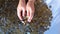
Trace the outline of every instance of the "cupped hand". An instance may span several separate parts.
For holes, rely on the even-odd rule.
[[[34,2],[30,1],[29,1],[26,6],[27,13],[28,21],[29,22],[31,22],[32,18],[33,18],[35,9],[34,6]]]
[[[20,20],[24,20],[22,18],[23,15],[24,18],[25,14],[26,8],[25,0],[20,0],[17,8],[17,14]]]
[[[20,20],[24,20],[22,18],[22,16],[25,17],[26,10],[27,12],[27,17],[28,17],[27,21],[30,22],[31,22],[32,18],[33,18],[35,9],[34,6],[34,2],[30,1],[28,1],[26,5],[25,0],[21,0],[21,2],[20,0],[17,8],[17,14]],[[21,15],[21,13],[22,13],[22,14]]]

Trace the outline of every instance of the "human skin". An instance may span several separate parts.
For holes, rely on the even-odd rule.
[[[28,0],[27,5],[25,1],[26,0],[19,0],[19,3],[17,7],[17,14],[19,19],[22,20],[23,20],[22,17],[23,16],[24,18],[27,10],[27,17],[28,17],[27,21],[30,22],[31,22],[32,19],[34,15],[35,10],[34,5],[35,0]],[[21,14],[22,11],[22,16]]]

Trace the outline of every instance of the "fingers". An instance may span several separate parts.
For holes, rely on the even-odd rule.
[[[27,11],[28,22],[31,22],[32,19],[34,14],[34,10],[30,9],[28,10]],[[25,10],[23,8],[23,12],[21,9],[17,9],[17,14],[20,20],[22,20],[22,13],[24,18],[25,15]]]
[[[34,10],[30,9],[30,15],[28,19],[28,22],[31,22],[32,19],[34,14]]]
[[[22,14],[24,18],[25,16],[25,9],[23,9],[23,13]]]
[[[21,11],[21,9],[17,8],[17,16],[18,16],[20,20],[22,20]]]
[[[31,16],[30,15],[30,11],[28,9],[27,11],[27,17]]]

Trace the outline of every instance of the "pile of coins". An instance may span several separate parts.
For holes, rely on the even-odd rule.
[[[50,10],[47,6],[45,2],[43,1],[45,0],[36,0],[35,3],[35,13],[33,18],[31,22],[29,24],[25,19],[24,21],[25,25],[21,22],[17,16],[16,12],[17,14],[17,10],[16,10],[19,0],[0,0],[0,32],[3,34],[28,34],[26,33],[35,34],[44,34],[44,32],[48,30],[50,28],[51,24],[51,22],[50,22],[52,19],[52,14]]]

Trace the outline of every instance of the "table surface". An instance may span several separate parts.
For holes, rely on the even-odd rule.
[[[50,4],[52,7],[50,8],[52,12],[53,18],[51,22],[51,26],[52,25],[50,29],[44,33],[47,34],[60,34],[60,0],[47,0],[46,2],[49,8]]]

